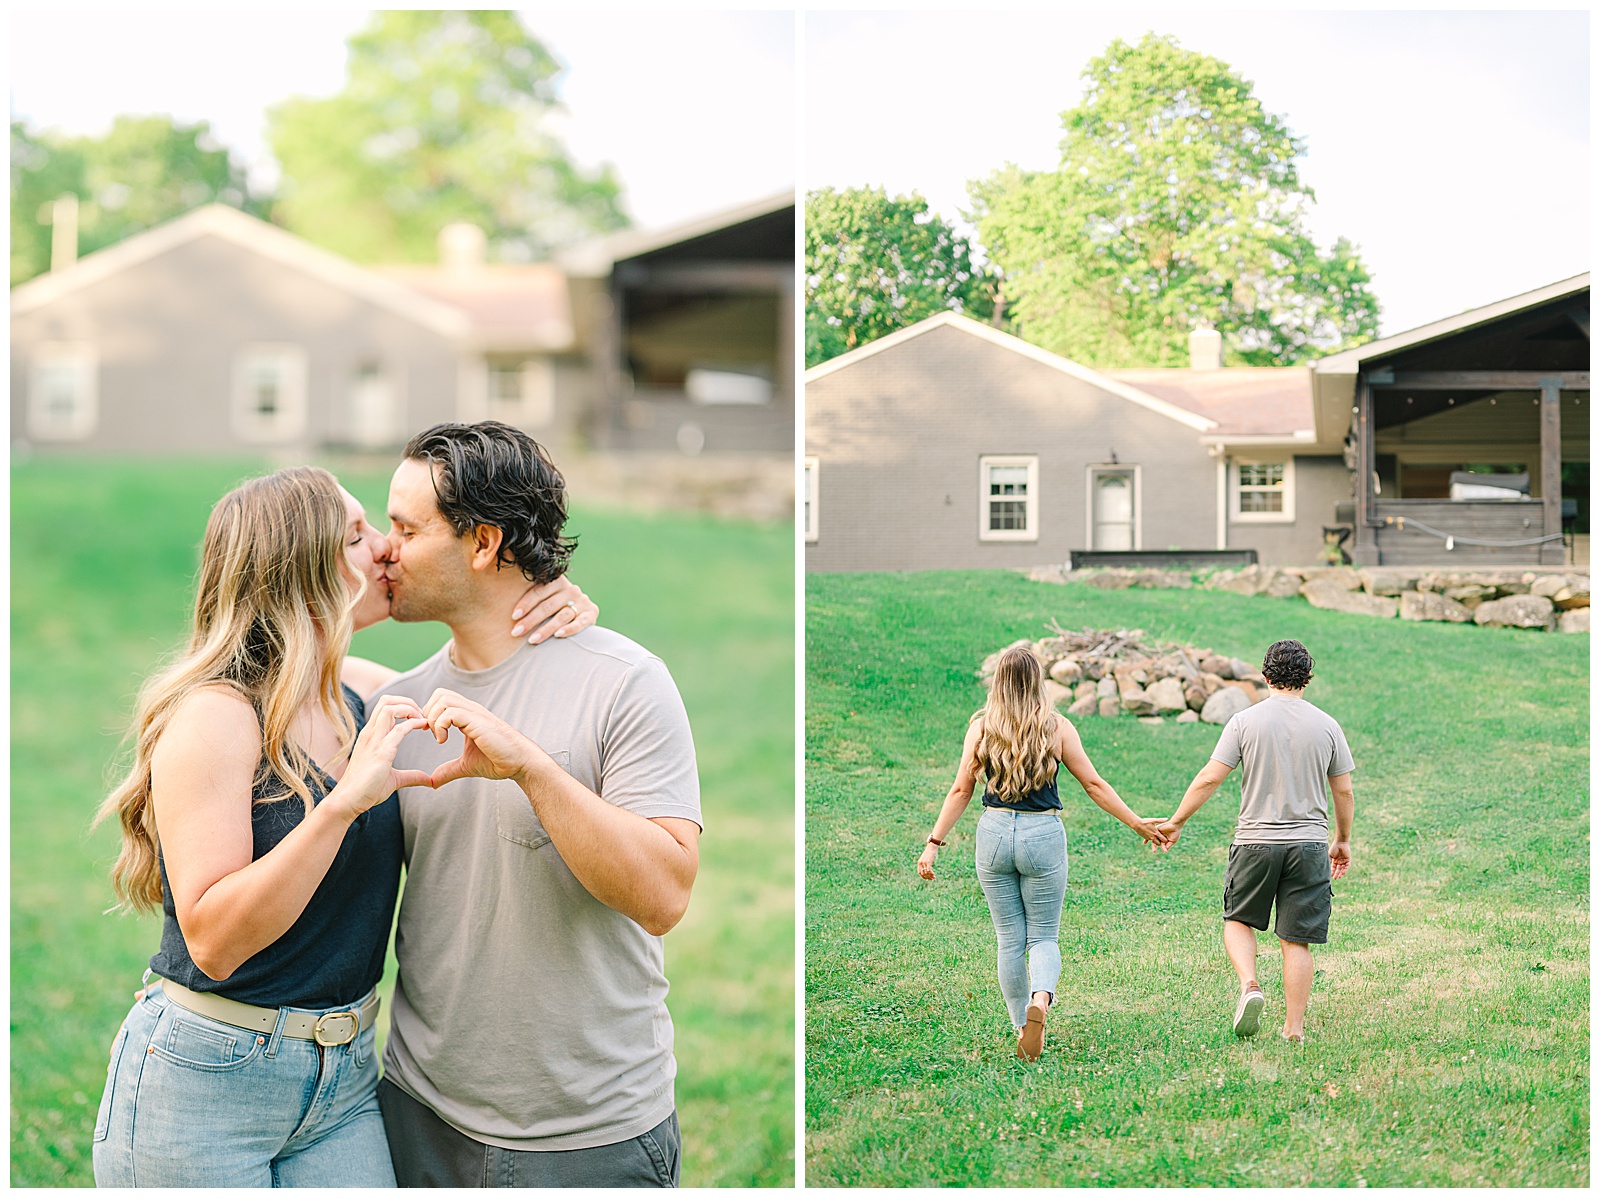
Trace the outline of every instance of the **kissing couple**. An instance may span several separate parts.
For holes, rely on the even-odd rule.
[[[143,687],[133,725],[134,765],[100,810],[123,831],[112,881],[124,907],[163,911],[161,942],[113,1046],[92,1145],[97,1186],[676,1186],[681,1165],[662,937],[683,917],[697,870],[701,818],[694,748],[685,709],[665,665],[645,648],[594,623],[599,609],[565,577],[571,552],[563,478],[536,441],[503,423],[435,425],[409,442],[389,488],[387,537],[326,470],[298,466],[246,482],[217,502],[204,533],[191,637],[182,655]],[[352,632],[387,618],[448,624],[451,640],[405,674],[347,654]],[[403,868],[396,941],[398,971],[380,1081],[374,1019]]]

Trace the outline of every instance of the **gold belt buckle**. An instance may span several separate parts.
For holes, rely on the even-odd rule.
[[[316,1021],[313,1028],[313,1038],[319,1046],[338,1046],[346,1044],[353,1040],[360,1030],[360,1015],[355,1009],[323,1013]],[[348,1030],[341,1035],[336,1035],[325,1028],[326,1023],[333,1020],[348,1020]]]

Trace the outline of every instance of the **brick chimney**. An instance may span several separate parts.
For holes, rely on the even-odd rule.
[[[60,197],[51,204],[51,272],[60,271],[74,264],[78,255],[78,200],[76,195],[69,193]]]
[[[440,232],[438,238],[439,257],[441,264],[452,273],[469,273],[483,266],[486,259],[486,234],[481,228],[468,222],[456,222],[445,226]]]
[[[1222,365],[1222,338],[1220,333],[1212,327],[1202,325],[1192,331],[1189,338],[1190,356],[1190,368],[1194,370],[1211,370],[1220,369]]]

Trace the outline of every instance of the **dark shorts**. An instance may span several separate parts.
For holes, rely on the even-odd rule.
[[[582,1149],[546,1151],[518,1151],[481,1143],[453,1128],[433,1111],[385,1078],[378,1085],[378,1099],[400,1188],[439,1187],[628,1187],[675,1188],[679,1185],[680,1137],[676,1113],[640,1136],[614,1144]]]
[[[1259,930],[1266,930],[1275,904],[1277,913],[1274,931],[1280,940],[1295,943],[1326,943],[1332,903],[1331,866],[1326,842],[1305,841],[1273,844],[1235,844],[1230,846],[1224,897],[1224,920],[1241,922]]]

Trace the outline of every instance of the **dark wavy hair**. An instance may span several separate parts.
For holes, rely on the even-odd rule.
[[[494,420],[470,424],[442,423],[431,427],[412,438],[403,451],[406,458],[432,463],[438,510],[460,537],[482,524],[499,528],[503,535],[497,558],[503,565],[516,567],[532,583],[546,583],[566,573],[577,539],[560,535],[567,518],[563,478],[542,446],[522,431]]]
[[[1262,667],[1262,673],[1270,684],[1280,689],[1299,689],[1305,687],[1313,675],[1314,660],[1304,645],[1295,640],[1283,640],[1273,643],[1266,652]]]

